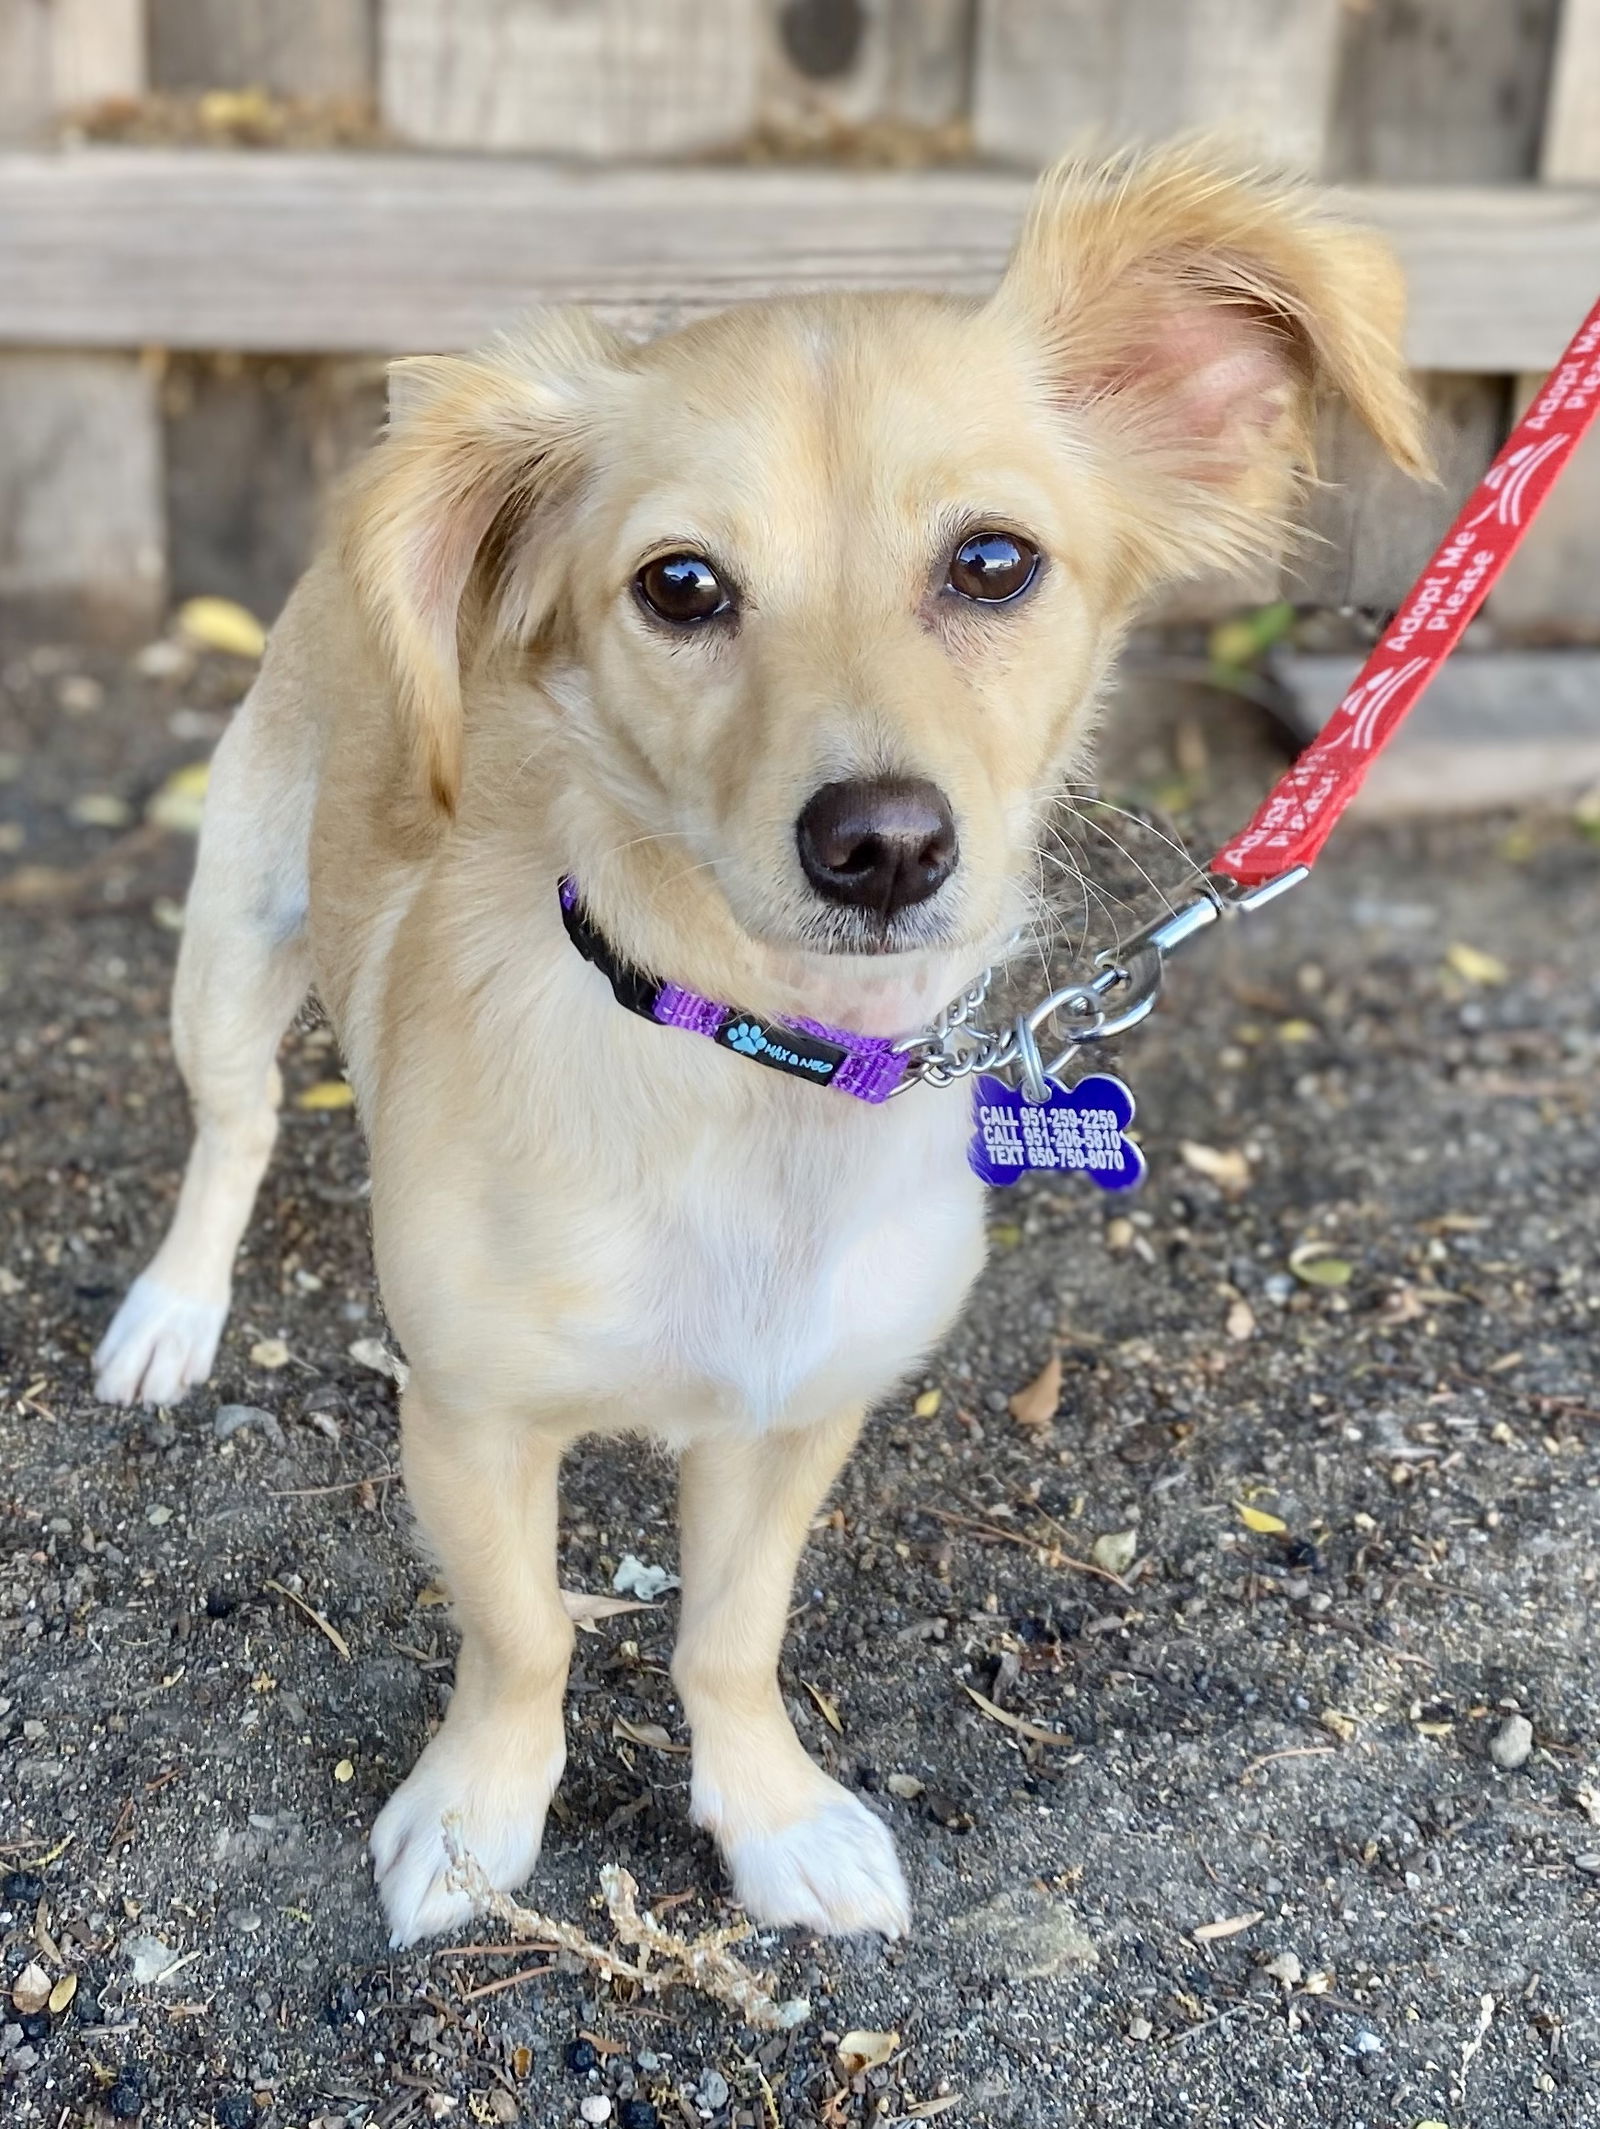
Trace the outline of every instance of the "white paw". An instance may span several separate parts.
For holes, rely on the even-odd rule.
[[[447,1883],[452,1866],[444,1842],[445,1821],[451,1819],[455,1842],[474,1857],[495,1889],[513,1891],[526,1882],[538,1858],[548,1803],[564,1766],[564,1745],[538,1771],[526,1771],[527,1761],[497,1768],[483,1764],[500,1756],[487,1748],[474,1752],[470,1739],[456,1740],[446,1729],[433,1741],[375,1821],[370,1843],[379,1895],[395,1949],[459,1927],[474,1913],[470,1897]]]
[[[837,1796],[814,1815],[770,1834],[751,1834],[726,1846],[725,1854],[738,1898],[755,1921],[770,1926],[796,1925],[827,1936],[877,1932],[894,1940],[910,1929],[910,1899],[890,1833],[868,1808],[841,1789]]]
[[[190,1299],[146,1274],[135,1280],[94,1355],[96,1396],[105,1403],[175,1405],[209,1374],[227,1314],[227,1304]]]

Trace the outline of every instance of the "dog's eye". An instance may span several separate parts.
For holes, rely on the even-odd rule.
[[[1037,549],[1017,536],[997,531],[982,531],[968,538],[953,554],[947,581],[948,589],[969,600],[984,603],[1003,603],[1020,595],[1034,579],[1040,559]]]
[[[706,558],[685,552],[659,557],[640,570],[635,580],[636,593],[648,609],[661,619],[677,625],[695,625],[732,610],[733,599]]]

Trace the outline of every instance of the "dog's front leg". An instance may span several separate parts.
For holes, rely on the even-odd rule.
[[[863,1804],[822,1772],[805,1753],[785,1712],[776,1671],[795,1571],[811,1519],[860,1431],[861,1415],[854,1413],[820,1426],[764,1434],[702,1438],[683,1457],[681,1488],[683,1613],[672,1673],[691,1725],[693,1749],[692,1812],[717,1839],[743,1905],[762,1924],[798,1924],[830,1935],[875,1930],[897,1937],[909,1927],[909,1899],[889,1832]]]
[[[448,1817],[495,1886],[508,1890],[525,1882],[537,1858],[547,1806],[566,1761],[562,1703],[574,1632],[562,1605],[557,1572],[558,1471],[570,1432],[543,1427],[520,1413],[468,1411],[412,1384],[403,1402],[403,1461],[408,1494],[451,1593],[461,1634],[455,1689],[443,1726],[376,1821],[371,1845],[383,1907],[397,1947],[457,1925],[470,1914],[470,1901],[448,1886],[444,1826]]]

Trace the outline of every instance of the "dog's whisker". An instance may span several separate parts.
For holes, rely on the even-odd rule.
[[[1102,836],[1136,872],[1169,913],[1177,907],[1171,894],[1113,831],[1080,812],[1077,816],[1086,828]]]
[[[1090,787],[1082,787],[1082,797],[1075,786],[1066,788],[1069,817],[1084,820],[1085,825],[1097,825],[1088,821],[1085,809],[1089,807],[1116,815],[1142,829],[1171,850],[1182,862],[1189,873],[1199,877],[1206,870],[1194,857],[1182,839],[1146,815],[1102,797]]]

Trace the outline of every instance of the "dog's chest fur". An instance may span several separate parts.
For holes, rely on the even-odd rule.
[[[696,1400],[709,1396],[724,1413],[758,1425],[802,1423],[874,1397],[899,1377],[943,1330],[958,1306],[981,1257],[981,1196],[965,1163],[965,1104],[959,1094],[813,1118],[795,1110],[844,1098],[802,1089],[802,1103],[784,1103],[783,1128],[756,1119],[719,1141],[714,1130],[698,1133],[659,1203],[656,1235],[635,1270],[646,1298],[639,1322],[662,1376],[682,1382]]]

